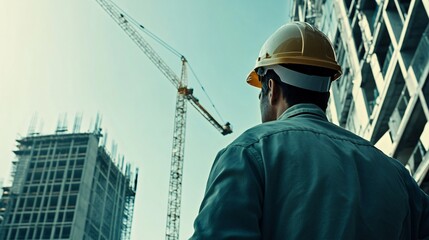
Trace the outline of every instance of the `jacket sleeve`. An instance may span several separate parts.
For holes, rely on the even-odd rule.
[[[218,154],[213,165],[208,181],[204,198],[201,205],[199,213],[194,223],[194,228],[195,232],[191,238],[192,240],[201,239],[260,239],[260,222],[262,214],[263,192],[263,184],[262,169],[260,159],[256,157],[256,152],[250,148],[246,148],[239,146],[230,146]]]
[[[429,239],[429,197],[418,185],[411,176],[407,173],[407,180],[408,190],[410,194],[410,200],[411,217],[412,219],[410,224],[413,229],[411,235],[411,239]]]

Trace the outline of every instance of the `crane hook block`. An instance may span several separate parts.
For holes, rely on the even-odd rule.
[[[221,128],[223,128],[222,133],[222,135],[226,135],[232,133],[232,127],[230,123],[228,122]]]

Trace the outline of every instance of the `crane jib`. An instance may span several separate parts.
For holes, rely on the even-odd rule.
[[[179,237],[180,215],[182,174],[183,168],[186,121],[187,104],[184,100],[188,100],[197,111],[222,134],[226,135],[233,132],[230,123],[222,125],[200,104],[198,99],[193,94],[193,88],[187,88],[186,61],[185,57],[176,51],[175,54],[181,56],[182,66],[182,73],[180,79],[174,72],[157,53],[133,26],[133,22],[140,30],[146,30],[143,25],[139,24],[121,9],[116,4],[109,0],[96,0],[100,5],[113,19],[135,43],[142,51],[173,85],[177,90],[176,112],[174,121],[173,146],[171,164],[167,215],[166,234],[166,239],[172,239],[177,240]],[[164,43],[164,47],[169,46],[156,36],[158,42]]]

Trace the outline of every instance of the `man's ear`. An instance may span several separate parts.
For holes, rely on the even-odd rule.
[[[281,96],[280,95],[281,93],[279,84],[274,81],[273,79],[269,79],[268,84],[269,91],[268,94],[269,103],[272,105],[273,105],[277,104]]]

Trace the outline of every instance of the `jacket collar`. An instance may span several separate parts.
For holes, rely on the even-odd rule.
[[[310,114],[315,115],[324,120],[328,121],[326,115],[317,105],[307,103],[303,103],[301,104],[297,104],[290,107],[278,117],[278,120],[283,120],[294,117],[298,115],[305,114]]]

